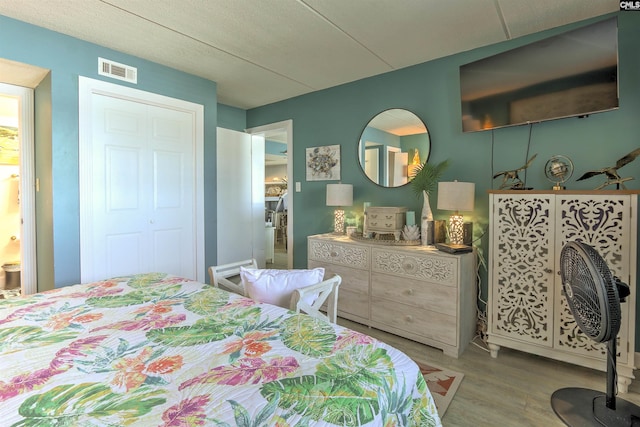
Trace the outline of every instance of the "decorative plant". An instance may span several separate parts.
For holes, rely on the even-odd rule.
[[[411,186],[417,197],[423,196],[423,191],[430,194],[437,184],[440,177],[449,164],[449,160],[447,159],[435,165],[425,162],[417,167],[413,178],[410,182]]]
[[[445,160],[435,165],[429,164],[426,162],[418,166],[412,180],[410,182],[412,188],[418,197],[423,196],[423,206],[421,214],[421,243],[424,245],[432,244],[433,234],[433,216],[429,201],[429,196],[431,192],[435,187],[441,175],[448,166],[448,160]]]

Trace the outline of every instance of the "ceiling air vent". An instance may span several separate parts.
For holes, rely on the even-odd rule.
[[[137,68],[126,65],[102,58],[99,58],[99,69],[98,71],[99,75],[107,76],[116,79],[126,81],[132,83],[137,84]]]

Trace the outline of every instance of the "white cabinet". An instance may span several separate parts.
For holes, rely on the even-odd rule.
[[[276,227],[270,226],[265,226],[265,259],[267,262],[274,263],[275,259],[274,251],[275,239],[275,233]]]
[[[337,273],[343,278],[339,293],[338,310],[339,316],[441,349],[448,355],[458,357],[474,337],[477,322],[475,268],[475,253],[452,255],[425,246],[388,246],[359,240],[355,241],[348,237],[332,234],[312,236],[308,237],[308,268],[325,267],[325,278]]]
[[[622,306],[622,323],[618,338],[618,389],[625,393],[633,377],[635,324],[637,192],[623,191],[567,191],[543,192],[521,191],[490,191],[490,247],[488,317],[488,341],[492,356],[497,357],[501,346],[507,347],[588,367],[606,371],[606,343],[596,343],[580,331],[568,307],[559,274],[559,258],[562,247],[569,241],[581,241],[594,247],[606,261],[613,274],[630,286],[631,296]]]

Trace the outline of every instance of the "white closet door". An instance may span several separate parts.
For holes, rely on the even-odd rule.
[[[265,239],[264,198],[264,138],[218,127],[217,137],[217,265],[248,259],[255,258],[259,266],[265,266],[264,237]]]
[[[136,273],[163,272],[194,279],[197,275],[195,203],[194,128],[192,115],[187,112],[141,103],[105,95],[92,93],[91,157],[92,170],[91,181],[91,214],[84,220],[91,222],[90,226],[84,225],[83,230],[91,229],[90,240],[80,239],[85,243],[82,248],[82,282]]]

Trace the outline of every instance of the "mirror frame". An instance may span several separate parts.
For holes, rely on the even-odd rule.
[[[396,145],[389,145],[383,142],[375,146],[371,144],[371,148],[367,148],[364,139],[367,129],[371,127],[374,131],[369,133],[383,132],[379,136],[384,136],[384,132],[392,138],[403,138],[408,136],[414,138],[422,133],[415,132],[415,126],[421,125],[427,138],[426,147],[418,146],[419,164],[424,164],[428,159],[431,153],[431,137],[428,128],[422,119],[416,114],[409,110],[401,108],[391,108],[382,111],[373,116],[364,127],[360,135],[356,149],[357,150],[356,157],[361,170],[367,179],[378,186],[385,188],[399,188],[409,184],[411,173],[406,173],[402,172],[407,179],[403,183],[396,185],[389,185],[385,175],[388,177],[389,173],[389,154],[393,152],[388,148],[393,147],[399,148],[400,143]],[[369,126],[380,117],[390,116],[390,113],[395,113],[397,121],[393,126],[394,129],[398,129],[395,134]],[[385,149],[382,153],[378,152],[377,156],[371,158],[377,160],[377,164],[373,163],[375,171],[367,171],[363,163],[366,150],[379,150],[380,148]],[[416,142],[414,142],[413,147],[409,146],[407,150],[401,152],[407,154],[407,159],[405,163],[404,159],[404,155],[399,162],[406,164],[409,169],[413,165]],[[377,181],[369,175],[375,173],[379,174],[382,170],[383,174]],[[425,141],[419,141],[420,144],[425,144]],[[404,116],[412,116],[408,120]],[[387,183],[380,183],[381,179]],[[382,166],[378,165],[382,160]],[[409,130],[412,126],[414,130]]]

